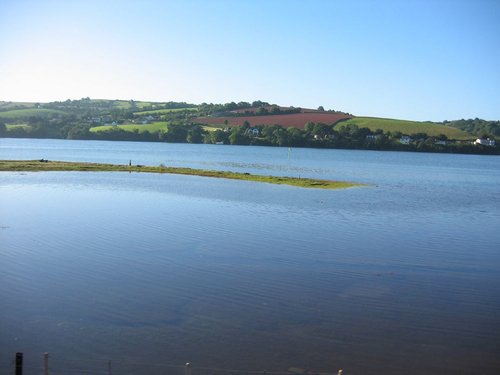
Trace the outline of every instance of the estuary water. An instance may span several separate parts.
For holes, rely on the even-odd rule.
[[[193,374],[228,373],[217,369],[285,371],[292,367],[332,373],[342,368],[345,374],[500,374],[500,157],[488,156],[180,144],[52,140],[0,139],[0,159],[39,159],[182,166],[266,174],[336,179],[364,183],[364,187],[330,191],[190,176],[125,173],[55,172],[21,173],[0,172],[0,374],[12,374],[14,353],[24,352],[27,374],[40,374],[43,352],[49,352],[52,373],[107,373],[110,359],[115,374],[183,374],[182,364],[192,362]]]

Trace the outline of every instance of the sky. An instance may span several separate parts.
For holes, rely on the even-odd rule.
[[[438,121],[477,117],[489,120],[500,120],[500,0],[363,0],[162,0],[0,0],[0,101],[46,102],[87,97],[93,98],[156,101],[183,101],[191,103],[219,103],[261,100],[285,106],[341,110],[355,115]]]

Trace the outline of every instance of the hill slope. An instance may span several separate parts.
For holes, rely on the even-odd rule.
[[[4,111],[0,112],[0,119],[7,120],[12,120],[25,119],[29,117],[41,117],[46,118],[61,115],[66,115],[67,113],[59,110],[39,108],[28,108],[24,109],[16,109]]]
[[[343,113],[327,112],[303,112],[301,113],[269,115],[253,116],[242,116],[234,117],[230,116],[214,117],[198,117],[192,120],[196,123],[215,125],[225,125],[227,120],[227,126],[242,126],[246,120],[251,126],[266,125],[279,125],[286,128],[293,127],[303,129],[306,123],[309,122],[322,123],[330,125],[338,122],[338,121],[351,118],[351,116]]]
[[[442,134],[446,135],[450,139],[463,140],[475,138],[469,133],[453,127],[444,125],[442,123],[422,122],[393,119],[368,117],[356,117],[337,123],[336,130],[342,126],[355,125],[361,128],[368,128],[372,131],[375,131],[380,128],[384,133],[389,132],[400,132],[404,134],[411,135],[419,133],[425,133],[429,136],[437,137]]]

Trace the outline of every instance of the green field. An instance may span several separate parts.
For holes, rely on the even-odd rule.
[[[212,131],[220,130],[224,127],[220,127],[213,125],[214,126],[203,125],[202,128],[203,130],[211,132],[209,131]]]
[[[19,106],[23,106],[27,108],[31,108],[35,106],[35,103],[29,102],[14,102],[0,101],[0,110],[6,110],[15,109],[15,107]]]
[[[47,117],[57,115],[67,115],[67,113],[58,110],[38,108],[30,108],[24,109],[12,110],[0,112],[0,119],[11,119],[15,120],[29,117],[34,116],[43,117]]]
[[[173,109],[166,109],[150,110],[146,111],[134,112],[135,117],[136,116],[147,115],[156,115],[169,114],[167,113],[186,111],[192,112],[196,112],[199,110],[196,108],[175,108]]]
[[[167,130],[168,126],[168,122],[155,122],[150,124],[132,124],[114,125],[110,125],[98,126],[90,128],[90,132],[100,132],[110,130],[117,127],[123,130],[132,132],[136,130],[140,133],[147,131],[150,132],[157,132],[161,130]]]
[[[112,103],[113,108],[120,109],[128,109],[132,108],[131,102],[127,100],[113,100],[115,101],[111,101]],[[140,109],[149,106],[156,104],[162,104],[160,103],[147,102],[139,101],[134,101],[136,107]],[[104,100],[96,99],[91,100],[94,101],[99,101],[110,102],[109,100],[102,99]]]
[[[18,128],[24,128],[26,130],[31,129],[31,126],[27,124],[7,124],[6,126],[7,130],[12,130]]]
[[[386,132],[390,131],[393,132],[397,131],[409,135],[419,133],[425,133],[430,136],[438,136],[442,134],[446,135],[449,139],[463,140],[475,138],[473,136],[459,129],[441,124],[430,122],[422,122],[403,120],[368,117],[354,117],[354,118],[340,122],[334,127],[338,130],[340,127],[350,125],[356,125],[360,128],[365,127],[373,131],[380,129]]]
[[[140,133],[145,132],[143,131],[156,132],[162,130],[168,130],[168,122],[155,122],[150,124],[131,124],[115,125],[111,125],[97,126],[90,128],[90,132],[98,132],[110,130],[116,127],[120,128],[126,131],[133,131],[137,129]],[[222,127],[210,126],[201,126],[206,131],[211,131],[220,130]]]

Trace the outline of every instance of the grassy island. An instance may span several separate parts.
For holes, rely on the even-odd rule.
[[[27,172],[50,171],[79,171],[102,172],[134,172],[157,173],[164,173],[190,175],[208,177],[251,181],[278,184],[282,184],[307,188],[332,189],[340,189],[358,186],[363,186],[361,184],[339,181],[293,177],[287,177],[256,175],[251,174],[226,171],[218,171],[177,167],[134,165],[123,165],[81,162],[49,161],[43,159],[39,160],[0,160],[0,171],[22,171]]]

